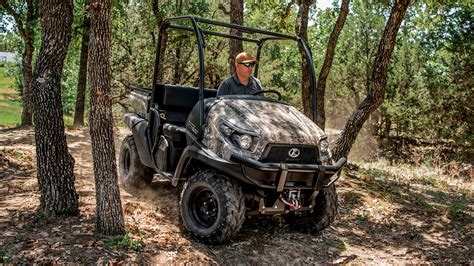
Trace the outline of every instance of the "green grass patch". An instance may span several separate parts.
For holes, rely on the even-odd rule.
[[[416,179],[413,179],[413,182],[416,183],[423,185],[432,187],[438,189],[446,190],[449,187],[447,182],[444,180],[440,180],[440,179],[436,177],[428,176],[429,177],[424,177]]]
[[[447,213],[448,217],[454,220],[468,220],[471,224],[474,219],[470,214],[471,210],[467,199],[465,195],[463,195],[463,196],[454,200],[447,208]]]
[[[382,198],[391,200],[399,198],[406,187],[406,184],[403,182],[399,182],[394,175],[387,171],[374,168],[369,169],[365,169],[361,170],[362,176],[363,174],[363,179],[369,189],[373,192],[377,193]]]
[[[121,251],[128,251],[126,250],[136,251],[141,250],[145,245],[142,239],[135,239],[130,236],[130,235],[126,234],[124,235],[111,238],[109,238],[105,241],[104,242],[104,246],[106,249],[110,249],[114,247]]]
[[[353,205],[357,206],[363,203],[363,194],[353,191],[349,191],[342,194],[342,198],[344,199],[344,203],[347,205]]]
[[[22,106],[19,102],[0,99],[0,126],[14,127],[15,126],[19,125],[21,120],[21,114]]]
[[[9,259],[9,254],[8,250],[4,249],[0,252],[0,263],[4,264],[8,263]]]
[[[0,67],[0,88],[5,88],[12,87],[14,83],[14,77],[6,75],[6,70],[4,67]]]
[[[14,78],[10,77],[5,74],[5,68],[1,66],[0,71],[0,126],[13,127],[19,125],[21,121],[21,117],[22,105],[20,101],[20,97],[15,89],[13,88],[14,84]]]

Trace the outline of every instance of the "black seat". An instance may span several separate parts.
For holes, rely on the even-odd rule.
[[[188,87],[173,85],[158,85],[159,94],[158,98],[158,102],[161,110],[165,111],[165,120],[167,123],[171,123],[183,126],[189,114],[198,101],[199,99],[199,89],[194,87]],[[209,89],[204,89],[204,98],[216,97],[217,91]]]
[[[165,85],[164,87],[163,102],[163,106],[173,109],[174,108],[178,108],[185,109],[190,111],[195,105],[199,99],[199,89],[194,87],[187,87],[172,85]],[[217,93],[217,90],[204,89],[204,98],[216,97]]]

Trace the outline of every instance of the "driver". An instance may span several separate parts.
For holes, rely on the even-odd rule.
[[[218,89],[217,96],[227,95],[242,94],[252,94],[258,91],[262,91],[261,83],[258,79],[252,76],[253,69],[255,65],[259,63],[250,53],[246,52],[242,52],[236,56],[235,61],[235,66],[236,72],[231,76],[223,81],[220,85]]]

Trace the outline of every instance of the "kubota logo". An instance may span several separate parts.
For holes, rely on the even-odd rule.
[[[289,150],[288,155],[292,158],[297,158],[300,154],[300,150],[296,148],[293,148]]]

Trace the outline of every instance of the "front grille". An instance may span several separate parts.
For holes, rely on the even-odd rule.
[[[265,150],[262,158],[262,162],[279,163],[285,163],[308,164],[314,164],[318,163],[318,150],[315,146],[303,145],[287,145],[269,144]],[[299,155],[295,158],[290,157],[289,153],[292,148],[295,148],[299,150]]]

